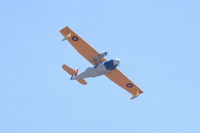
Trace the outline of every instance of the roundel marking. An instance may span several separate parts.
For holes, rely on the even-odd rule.
[[[74,36],[72,38],[73,41],[78,41],[78,37]]]
[[[129,82],[126,86],[129,88],[133,87],[134,86],[130,83]]]

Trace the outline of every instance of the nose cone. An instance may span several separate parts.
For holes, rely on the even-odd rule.
[[[113,61],[115,66],[119,65],[120,61],[119,59],[114,59]]]

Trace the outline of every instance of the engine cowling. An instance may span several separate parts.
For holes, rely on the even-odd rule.
[[[107,54],[107,52],[103,52],[101,53],[96,57],[98,58],[102,58],[106,56]]]

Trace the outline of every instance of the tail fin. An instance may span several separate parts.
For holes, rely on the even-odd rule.
[[[75,75],[76,77],[78,73],[78,68],[76,68],[75,70],[74,68],[75,74],[72,74],[70,80],[74,80],[75,79]]]
[[[68,66],[64,64],[62,67],[68,74],[72,75],[72,79],[74,75],[77,75],[78,71],[78,69],[74,70]],[[77,81],[82,84],[85,85],[88,83],[83,79],[78,79]]]

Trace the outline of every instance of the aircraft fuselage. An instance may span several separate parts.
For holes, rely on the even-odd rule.
[[[95,77],[105,74],[109,73],[110,72],[116,68],[119,64],[120,63],[119,59],[114,59],[110,60],[100,63],[97,65],[93,67],[88,67],[84,72],[80,73],[79,72],[76,76],[72,76],[71,80],[84,79],[84,78]]]

